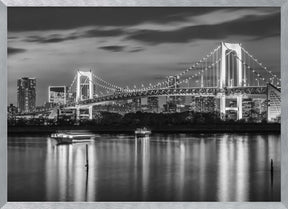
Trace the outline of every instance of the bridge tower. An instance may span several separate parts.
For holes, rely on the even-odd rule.
[[[77,80],[76,97],[76,102],[83,101],[81,100],[88,99],[93,99],[93,89],[92,74],[91,70],[89,71],[77,71]],[[87,98],[84,98],[85,97]]]
[[[240,60],[242,60],[242,54],[241,45],[237,43],[226,43],[222,42],[221,45],[221,57],[220,78],[220,88],[222,89],[226,87],[233,87],[237,86],[238,87],[243,86],[243,79],[245,82],[245,78],[242,78],[242,64]],[[227,55],[226,54],[230,52],[230,53],[231,54]],[[235,58],[236,55],[239,59]]]
[[[231,87],[237,87],[246,86],[246,78],[245,71],[243,74],[242,64],[240,60],[242,60],[242,52],[241,45],[238,43],[227,43],[221,42],[221,54],[220,77],[220,81],[219,85],[220,89],[223,89]],[[226,97],[225,93],[221,93],[220,96],[220,111],[221,115],[225,117],[226,113],[226,112],[229,108],[226,107]],[[237,96],[236,95],[237,103],[237,118],[238,120],[242,118],[242,96],[241,95]]]
[[[78,70],[77,72],[77,76],[76,97],[76,103],[77,103],[86,99],[93,99],[93,92],[94,88],[92,80],[92,74],[91,70],[87,71]],[[78,105],[76,109],[77,119],[78,119],[82,116],[81,114],[81,110],[84,109],[88,109],[86,108],[82,108],[79,106]],[[89,106],[88,108],[89,114],[89,119],[92,119],[92,112],[93,106]]]

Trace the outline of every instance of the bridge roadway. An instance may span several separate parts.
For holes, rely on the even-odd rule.
[[[79,106],[83,107],[86,106],[92,106],[103,102],[130,99],[139,97],[158,96],[211,96],[224,95],[228,96],[239,95],[263,95],[267,94],[267,86],[248,86],[244,87],[228,87],[221,89],[218,87],[201,87],[181,88],[173,89],[171,88],[153,89],[142,91],[121,92],[112,94],[113,95],[108,95],[91,99],[84,100],[77,103],[70,103],[64,106],[64,108],[69,108]]]

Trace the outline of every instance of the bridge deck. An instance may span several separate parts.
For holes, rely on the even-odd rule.
[[[83,100],[78,103],[71,103],[65,106],[66,107],[79,106],[77,105],[83,106],[87,106],[103,102],[135,98],[139,97],[158,96],[215,96],[224,94],[228,96],[235,95],[260,95],[267,94],[267,86],[248,86],[244,87],[229,87],[222,89],[215,87],[202,87],[180,88],[174,89],[170,88],[154,89],[143,91],[120,92],[100,97],[96,97],[92,99]]]

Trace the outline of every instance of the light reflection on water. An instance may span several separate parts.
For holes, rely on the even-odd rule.
[[[85,169],[86,159],[86,143],[82,143],[67,145],[57,145],[56,141],[45,136],[31,137],[9,137],[8,146],[8,201],[15,201],[280,201],[280,135],[236,134],[156,134],[148,138],[140,138],[136,139],[132,136],[126,135],[102,135],[94,141],[88,144],[89,170]],[[270,159],[274,160],[274,169],[273,178],[271,178],[270,167]]]

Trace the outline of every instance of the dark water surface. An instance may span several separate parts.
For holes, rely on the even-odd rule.
[[[9,136],[8,141],[8,201],[15,201],[280,201],[280,134],[224,134],[154,134],[148,138],[136,139],[131,135],[99,135],[95,141],[88,144],[89,171],[85,169],[86,157],[86,143],[81,143],[70,145],[57,145],[54,140],[46,136]],[[270,172],[270,159],[274,160],[274,173]]]

